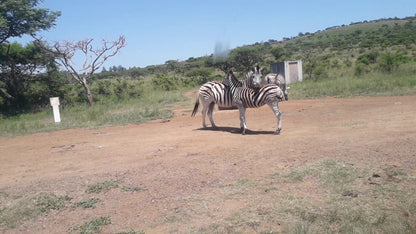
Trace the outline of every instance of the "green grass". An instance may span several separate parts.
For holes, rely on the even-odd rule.
[[[72,199],[67,196],[58,196],[52,193],[45,193],[32,197],[19,197],[10,201],[10,205],[0,207],[0,227],[5,226],[9,228],[13,228],[18,226],[25,220],[37,217],[43,214],[47,213],[51,210],[58,210],[62,209],[66,206],[66,202],[70,201]]]
[[[88,199],[85,199],[78,202],[73,205],[72,207],[81,207],[85,209],[90,208],[94,208],[96,207],[96,203],[100,201],[100,199],[98,198],[92,198]]]
[[[121,180],[117,180],[115,181],[106,181],[90,185],[88,187],[86,191],[86,193],[97,193],[106,192],[114,188],[118,188],[119,186],[122,182]]]
[[[358,77],[350,76],[314,81],[308,81],[308,80],[290,85],[289,98],[294,99],[309,99],[331,97],[343,97],[366,96],[389,96],[412,95],[416,95],[416,75],[407,75],[399,76],[387,74],[369,74]]]
[[[12,229],[20,226],[23,222],[46,214],[51,210],[62,210],[68,207],[73,209],[80,208],[87,209],[91,208],[92,209],[96,208],[96,204],[102,200],[98,198],[94,198],[82,199],[77,202],[73,202],[73,198],[66,196],[58,196],[53,193],[41,193],[37,195],[28,195],[10,194],[6,191],[0,190],[0,230]],[[111,224],[110,217],[101,217],[85,223],[78,227],[72,229],[73,232],[78,233],[99,233],[103,225]],[[123,180],[107,180],[107,181],[96,183],[88,186],[84,193],[99,193],[106,192],[112,189],[119,188]],[[122,186],[121,191],[130,192],[147,191],[147,187],[129,186]],[[131,230],[122,233],[144,233]]]
[[[110,217],[100,217],[84,223],[84,224],[74,229],[77,233],[84,234],[90,234],[101,233],[102,228],[103,226],[111,224],[111,221]]]
[[[8,137],[41,132],[46,132],[72,128],[95,128],[115,125],[138,124],[146,122],[155,119],[164,119],[173,117],[173,113],[166,105],[186,100],[180,91],[175,91],[165,92],[154,90],[148,90],[146,94],[139,98],[119,101],[109,100],[105,102],[97,102],[93,107],[86,104],[80,104],[76,106],[64,107],[61,106],[61,123],[54,123],[52,108],[47,106],[43,111],[35,113],[23,114],[13,117],[1,119],[0,124],[0,137]]]
[[[130,186],[124,186],[120,189],[122,189],[122,191],[131,192],[146,191],[147,189],[146,187]]]

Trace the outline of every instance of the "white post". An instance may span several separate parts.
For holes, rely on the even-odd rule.
[[[59,109],[59,105],[60,105],[59,101],[59,97],[51,97],[50,99],[50,103],[53,109],[53,111],[54,119],[55,123],[61,122],[60,114]]]

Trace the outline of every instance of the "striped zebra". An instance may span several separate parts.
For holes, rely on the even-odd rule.
[[[288,100],[288,91],[289,87],[288,87],[286,82],[284,76],[278,73],[267,73],[269,74],[265,75],[264,80],[262,83],[269,84],[275,84],[279,86],[284,93],[285,97],[285,100]]]
[[[230,90],[234,102],[237,106],[239,110],[240,116],[240,126],[242,130],[243,136],[246,132],[247,128],[246,122],[245,115],[246,108],[257,108],[262,106],[268,104],[275,114],[277,121],[278,127],[274,134],[279,134],[281,130],[281,113],[278,106],[279,102],[284,100],[284,94],[278,85],[274,84],[267,84],[259,89],[245,88],[240,86],[238,81],[231,70],[226,74],[226,84],[230,86]]]
[[[200,87],[198,95],[196,99],[195,105],[193,110],[191,116],[195,116],[196,113],[199,107],[199,103],[201,102],[203,107],[202,110],[202,124],[205,129],[206,127],[205,119],[207,113],[213,129],[217,127],[214,122],[213,117],[213,111],[216,103],[220,108],[226,109],[235,108],[236,106],[232,98],[232,94],[229,86],[225,85],[224,82],[215,81],[211,81],[204,84]],[[251,71],[247,73],[244,80],[240,81],[236,79],[236,85],[240,87],[253,87],[258,86],[258,84],[261,80],[262,74],[257,66],[254,71]]]

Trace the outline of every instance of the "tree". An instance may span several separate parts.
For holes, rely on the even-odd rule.
[[[0,45],[8,40],[7,39],[14,37],[20,37],[25,34],[33,35],[37,32],[41,30],[46,30],[50,28],[55,25],[55,20],[62,14],[58,11],[50,11],[47,9],[41,9],[35,8],[40,1],[38,0],[2,0],[0,3]]]
[[[167,67],[169,71],[177,72],[181,72],[181,63],[179,61],[175,60],[169,60],[165,62],[165,64]]]
[[[230,60],[231,65],[237,70],[245,72],[251,70],[256,64],[260,64],[263,60],[263,57],[258,47],[241,47],[235,49],[231,51]]]
[[[390,73],[397,69],[398,68],[400,64],[406,63],[408,60],[408,58],[402,54],[400,53],[391,53],[389,52],[382,55],[381,55],[379,63],[379,67],[381,70],[381,71]]]
[[[31,84],[46,78],[37,73],[41,70],[45,70],[50,71],[56,68],[54,61],[54,57],[44,53],[42,53],[41,49],[33,44],[29,44],[24,47],[17,43],[11,43],[13,44],[0,45],[0,96],[7,107],[20,108],[26,104],[27,98],[26,92],[27,92]]]
[[[45,50],[51,52],[56,55],[58,59],[75,80],[84,87],[90,105],[94,104],[93,96],[89,87],[89,80],[94,73],[111,57],[115,56],[119,52],[121,48],[125,47],[126,43],[124,36],[120,36],[118,40],[113,41],[103,40],[101,48],[95,49],[92,44],[93,39],[87,39],[76,42],[71,42],[67,41],[61,42],[57,42],[50,48],[45,48]],[[77,67],[74,56],[78,53],[84,56],[84,61],[82,67]]]
[[[26,34],[33,36],[40,30],[47,30],[55,25],[55,20],[59,17],[61,13],[57,11],[53,12],[46,9],[38,9],[36,7],[40,0],[1,0],[0,3],[0,104],[18,109],[24,106],[27,98],[27,92],[32,84],[49,78],[36,73],[41,69],[51,69],[55,67],[53,58],[49,55],[43,53],[37,46],[30,44],[23,46],[17,43],[9,43],[8,39],[15,37],[20,37]]]
[[[213,67],[222,71],[226,74],[229,70],[231,67],[231,65],[228,59],[228,57],[219,57],[211,56],[205,58],[204,65],[206,67]]]
[[[287,55],[285,49],[282,47],[275,47],[273,48],[272,48],[270,52],[271,52],[277,61],[281,61],[285,59],[282,59]]]

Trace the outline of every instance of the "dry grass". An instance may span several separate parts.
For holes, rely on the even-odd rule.
[[[162,219],[156,221],[154,225],[178,225],[187,227],[179,232],[195,233],[337,233],[416,233],[416,179],[408,173],[398,167],[374,168],[364,168],[334,159],[325,159],[316,161],[282,172],[269,174],[257,179],[240,178],[231,183],[214,185],[203,193],[190,194],[177,201],[179,205],[172,210],[167,210]],[[19,197],[5,191],[1,191],[0,230],[7,230],[18,226],[27,220],[43,215],[52,209],[57,209],[61,212],[66,209],[93,208],[97,202],[112,203],[103,191],[115,190],[129,197],[132,192],[148,193],[147,188],[123,185],[122,180],[110,180],[87,186],[86,191],[73,199],[81,202],[73,202],[67,197],[48,194],[26,197]],[[111,225],[111,217],[102,216],[72,228],[72,231],[80,233],[99,233],[104,225]],[[200,226],[184,225],[198,219],[206,220],[206,225]],[[85,194],[100,193],[100,199],[82,199]],[[125,174],[123,181],[134,179]],[[144,233],[133,230],[121,233]],[[223,212],[227,208],[230,212]]]

